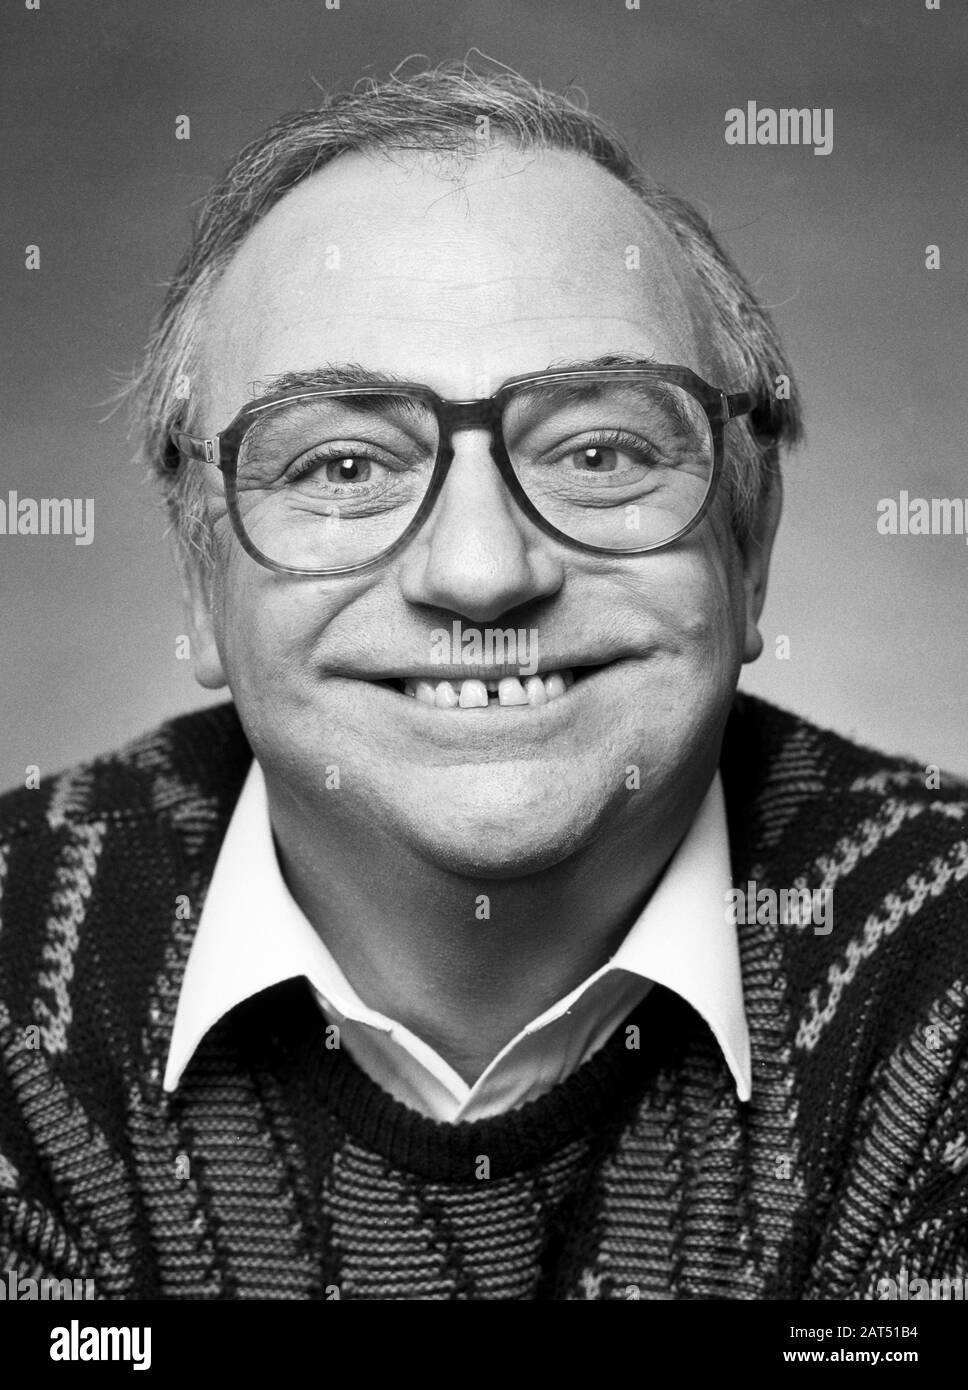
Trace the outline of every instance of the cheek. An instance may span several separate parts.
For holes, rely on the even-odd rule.
[[[339,584],[277,574],[257,564],[231,539],[223,546],[213,612],[216,641],[235,700],[252,708],[302,708],[319,703],[320,677],[334,660],[347,657],[351,666],[360,646],[360,635],[385,631],[386,624],[380,622],[379,600],[368,605],[362,602],[366,585],[360,581]]]
[[[728,663],[741,643],[744,629],[744,599],[743,572],[736,545],[711,530],[704,537],[668,559],[668,567],[659,590],[644,600],[659,612],[663,628],[676,635],[681,652],[705,660],[715,654]]]
[[[302,612],[282,585],[276,584],[270,572],[261,570],[250,558],[233,546],[224,565],[220,567],[220,582],[216,593],[215,622],[216,639],[233,695],[240,702],[262,703],[268,696],[273,698],[303,670],[304,664],[296,655],[308,643],[307,614]]]
[[[703,583],[706,611],[713,617],[721,640],[736,646],[741,645],[745,629],[745,573],[740,550],[728,521],[717,511],[708,529],[704,529],[702,536],[703,564]]]

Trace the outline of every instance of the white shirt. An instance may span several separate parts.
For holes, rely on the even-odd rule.
[[[264,775],[254,760],[223,841],[188,960],[178,1002],[164,1080],[165,1089],[173,1092],[204,1035],[234,1006],[270,986],[295,977],[307,978],[327,1020],[339,1026],[338,1041],[372,1079],[409,1107],[440,1121],[472,1121],[503,1113],[550,1090],[596,1052],[657,981],[680,995],[703,1017],[717,1040],[744,1102],[751,1094],[750,1053],[735,926],[727,922],[726,895],[731,886],[728,837],[721,781],[717,773],[690,828],[652,892],[648,902],[610,960],[524,1028],[504,1046],[470,1087],[436,1051],[403,1025],[365,1005],[286,887],[275,852]]]

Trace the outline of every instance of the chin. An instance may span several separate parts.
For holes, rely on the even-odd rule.
[[[595,828],[573,814],[567,818],[545,815],[538,817],[533,813],[497,821],[492,813],[475,817],[471,808],[463,807],[460,815],[450,819],[423,816],[409,826],[409,838],[421,856],[446,872],[474,879],[508,880],[530,876],[551,869],[592,839]]]
[[[483,840],[476,843],[460,842],[443,837],[439,839],[426,840],[422,850],[438,869],[457,876],[477,880],[509,881],[533,876],[552,869],[572,852],[568,846],[560,843],[499,844]]]

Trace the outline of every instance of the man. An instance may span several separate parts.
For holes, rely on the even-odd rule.
[[[0,1247],[10,1269],[93,1280],[100,1296],[323,1299],[874,1298],[904,1271],[932,1277],[966,1275],[965,788],[860,748],[735,691],[740,667],[760,654],[759,620],[780,504],[777,452],[800,437],[798,405],[774,384],[789,373],[769,321],[696,213],[640,176],[620,143],[594,117],[518,79],[447,69],[368,88],[282,121],[243,152],[203,209],[192,247],[173,282],[137,388],[146,449],[175,518],[197,679],[233,702],[177,720],[120,753],[4,799],[2,825]]]

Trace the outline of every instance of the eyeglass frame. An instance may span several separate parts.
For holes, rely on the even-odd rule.
[[[179,465],[170,461],[176,455],[191,461],[214,464],[224,475],[227,510],[237,539],[250,558],[273,572],[313,577],[361,574],[377,568],[405,547],[424,524],[433,509],[454,459],[453,434],[458,430],[480,428],[490,431],[490,456],[521,512],[548,536],[582,553],[604,556],[635,556],[662,550],[683,538],[703,520],[715,497],[724,465],[723,433],[726,422],[753,411],[757,401],[751,392],[728,393],[710,385],[689,368],[668,364],[651,364],[637,367],[564,369],[519,375],[506,379],[492,396],[460,401],[444,398],[424,384],[392,381],[283,391],[246,402],[227,427],[212,437],[197,437],[173,426],[167,434],[173,449],[167,454],[167,466],[173,470]],[[558,530],[532,503],[516,474],[503,435],[503,415],[508,402],[522,387],[569,381],[627,381],[658,379],[683,388],[702,406],[709,424],[713,446],[712,470],[702,503],[692,519],[668,538],[633,549],[620,550],[584,543]],[[283,402],[348,395],[400,395],[421,400],[431,408],[437,420],[438,439],[433,471],[423,500],[400,536],[376,556],[359,564],[308,570],[274,561],[260,551],[247,533],[237,501],[237,466],[242,443],[261,413]]]

